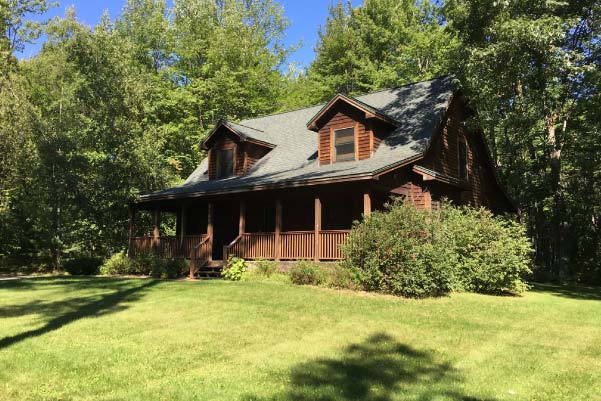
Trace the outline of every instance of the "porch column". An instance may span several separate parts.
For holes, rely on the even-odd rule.
[[[133,240],[135,233],[135,228],[136,210],[134,206],[130,204],[128,211],[129,220],[128,235],[128,249],[127,253],[128,257],[134,256],[133,255]]]
[[[213,214],[214,212],[213,207],[213,203],[209,201],[208,206],[207,228],[207,235],[209,239],[210,249],[208,256],[208,261],[212,261],[212,257],[213,235]]]
[[[156,250],[159,246],[160,242],[160,225],[161,213],[160,208],[156,207],[154,211],[153,218],[153,246]]]
[[[186,233],[186,229],[187,209],[187,205],[184,203],[182,203],[180,211],[180,247],[183,247]]]
[[[241,235],[245,233],[245,229],[246,211],[246,201],[244,200],[240,200],[239,219],[239,235]]]
[[[275,260],[279,262],[280,256],[280,236],[282,224],[282,207],[281,198],[277,196],[276,200],[275,229]]]
[[[363,201],[364,209],[363,213],[365,217],[370,216],[371,214],[372,209],[371,200],[371,194],[369,190],[366,190],[363,195]]]
[[[315,209],[314,224],[314,260],[319,262],[320,246],[320,240],[319,235],[321,228],[322,221],[321,210],[321,200],[319,197],[315,197],[315,206],[314,211]]]

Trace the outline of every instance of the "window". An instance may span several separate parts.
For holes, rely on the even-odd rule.
[[[468,177],[468,167],[467,169],[468,159],[467,144],[465,138],[460,138],[458,144],[458,160],[459,178],[465,181]]]
[[[233,175],[234,161],[234,149],[227,149],[225,150],[220,150],[218,153],[217,179],[221,179],[229,177]]]
[[[351,127],[334,131],[334,147],[335,153],[334,158],[336,162],[343,161],[355,160],[355,137],[354,128]]]

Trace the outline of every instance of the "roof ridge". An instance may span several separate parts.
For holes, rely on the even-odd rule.
[[[426,80],[414,81],[398,86],[385,88],[374,91],[352,96],[351,95],[338,92],[331,97],[330,99],[336,95],[341,94],[351,99],[358,100],[357,97],[361,97],[370,95],[382,92],[389,91],[410,86],[421,83],[428,82],[447,77],[454,76],[450,73],[434,77]],[[269,117],[295,112],[312,108],[320,106],[322,107],[326,105],[329,101],[319,103],[308,106],[296,108],[291,110],[283,111],[270,114],[266,114],[254,117],[241,120],[239,121],[251,121],[263,118]],[[237,124],[245,126],[239,123]]]
[[[405,84],[381,89],[370,92],[364,93],[359,95],[353,96],[354,97],[352,98],[365,96],[382,92],[389,91],[414,85],[421,83],[423,83],[428,82],[447,77],[450,77],[454,75],[450,73],[449,74],[445,74],[428,79],[424,80],[417,81],[413,81]]]

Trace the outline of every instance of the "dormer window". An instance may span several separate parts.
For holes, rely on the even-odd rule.
[[[226,149],[222,150],[219,150],[218,155],[217,178],[220,179],[228,178],[234,174],[234,149]]]
[[[334,157],[336,162],[355,160],[355,130],[353,126],[349,128],[339,129],[334,131]]]

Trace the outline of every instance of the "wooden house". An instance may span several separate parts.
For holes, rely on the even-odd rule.
[[[355,97],[337,94],[327,104],[236,122],[220,121],[201,145],[208,155],[186,181],[179,186],[140,196],[131,204],[130,255],[153,248],[166,255],[193,258],[197,267],[233,254],[248,259],[298,260],[302,259],[337,260],[343,257],[338,246],[345,241],[353,222],[381,208],[392,195],[402,196],[420,208],[436,209],[444,197],[455,203],[487,207],[498,213],[515,211],[498,181],[481,130],[468,128],[465,122],[473,114],[461,93],[455,90],[452,77],[448,76]],[[134,237],[135,217],[138,209],[153,212],[154,230],[152,236]],[[177,214],[176,237],[162,237],[159,227],[162,212]]]

